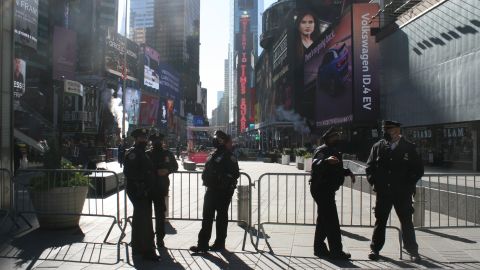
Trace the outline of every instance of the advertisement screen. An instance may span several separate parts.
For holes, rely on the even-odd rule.
[[[329,28],[306,51],[304,58],[304,82],[306,91],[314,91],[315,95],[315,111],[316,127],[320,127],[350,122],[353,120],[352,103],[352,49],[351,12],[347,11],[338,23],[333,23],[333,26]]]
[[[125,98],[125,110],[127,121],[129,124],[133,125],[137,125],[139,120],[140,105],[141,99],[141,93],[139,90],[127,87],[126,89]]]
[[[157,124],[160,128],[160,129],[164,130],[168,128],[167,118],[168,114],[167,109],[167,100],[163,98],[160,98],[159,103],[158,113],[157,118]]]
[[[32,48],[37,50],[38,24],[38,0],[16,0],[15,13],[15,42]]]
[[[122,78],[126,75],[128,80],[137,81],[138,75],[137,67],[138,65],[138,58],[139,46],[134,42],[128,39],[125,40],[125,38],[111,29],[109,29],[107,33],[106,41],[105,54],[105,65],[106,71]],[[124,66],[125,41],[127,45],[126,67]]]
[[[161,96],[165,96],[169,100],[173,101],[173,114],[177,115],[179,114],[180,102],[181,97],[180,96],[180,81],[178,72],[168,65],[164,63],[160,63],[159,68],[159,78],[160,76],[159,85],[159,89]]]
[[[145,45],[144,50],[144,85],[147,87],[153,88],[155,90],[159,90],[159,84],[160,80],[158,70],[159,72],[159,67],[160,57],[159,53],[153,49]]]
[[[158,112],[160,103],[158,97],[153,96],[143,93],[141,97],[140,116],[139,121],[140,125],[145,126],[150,125],[148,126],[153,126],[156,124],[157,120]]]
[[[55,26],[54,31],[53,40],[54,44],[53,55],[53,79],[58,80],[66,79],[73,80],[75,79],[76,59],[76,33],[72,31],[65,28]]]
[[[26,80],[26,63],[23,59],[16,58],[14,62],[14,90],[13,88],[14,99],[18,101],[24,94],[26,89],[25,78]]]
[[[353,32],[354,46],[353,51],[354,59],[354,119],[356,123],[374,124],[379,116],[379,80],[377,71],[378,53],[379,55],[378,46],[375,37],[370,34],[370,29],[376,27],[379,21],[370,19],[379,11],[379,6],[375,4],[370,4],[357,4],[353,5]]]
[[[249,104],[247,100],[249,97],[251,87],[252,73],[252,35],[250,29],[250,15],[242,15],[240,18],[240,33],[238,33],[236,37],[239,50],[237,52],[237,79],[238,91],[237,95],[238,103],[238,114],[239,132],[245,132],[248,124],[249,112]]]

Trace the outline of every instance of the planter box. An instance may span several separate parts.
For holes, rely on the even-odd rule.
[[[289,165],[290,161],[290,156],[288,155],[284,155],[282,154],[281,160],[281,164],[284,165]]]
[[[304,157],[302,156],[296,156],[296,167],[301,170],[303,170],[304,166]]]
[[[79,223],[80,215],[81,214],[88,190],[88,186],[83,186],[79,187],[64,187],[54,188],[47,191],[32,191],[30,195],[34,209],[37,213],[37,217],[41,228],[54,229],[58,229],[78,227]],[[62,214],[68,214],[66,215],[60,215]]]
[[[310,172],[312,167],[312,158],[305,158],[304,161],[304,169],[306,172]]]

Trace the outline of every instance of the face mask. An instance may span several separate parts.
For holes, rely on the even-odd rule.
[[[387,131],[383,131],[383,138],[388,141],[391,141],[392,140],[392,136]]]
[[[136,144],[136,145],[142,148],[146,148],[147,144],[147,142],[139,142],[137,143]]]
[[[164,145],[160,142],[156,143],[153,143],[153,147],[156,148],[162,148],[163,146]]]
[[[334,140],[330,142],[329,145],[329,146],[334,147],[338,146],[339,144],[339,140]]]

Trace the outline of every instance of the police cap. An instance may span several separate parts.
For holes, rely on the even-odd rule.
[[[232,140],[231,139],[230,135],[229,135],[224,132],[220,130],[216,130],[214,133],[214,146],[218,144],[223,144],[230,140]]]
[[[162,140],[164,139],[164,135],[158,132],[157,132],[153,133],[153,134],[149,136],[149,140],[152,141],[158,140]]]
[[[396,121],[390,120],[383,120],[382,123],[382,128],[391,128],[400,127],[401,125],[402,124]]]
[[[330,127],[322,136],[322,140],[323,138],[324,140],[335,135],[339,135],[341,132],[335,128],[334,127]]]
[[[147,137],[148,137],[148,132],[147,130],[143,128],[138,128],[140,129],[135,129],[135,130],[131,132],[131,136],[135,138],[142,136]]]

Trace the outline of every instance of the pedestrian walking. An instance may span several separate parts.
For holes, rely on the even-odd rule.
[[[155,231],[157,248],[164,248],[165,226],[165,217],[166,205],[165,200],[168,195],[170,182],[168,175],[178,170],[178,164],[172,152],[163,148],[164,139],[164,135],[159,133],[153,133],[149,138],[152,144],[152,148],[147,151],[147,155],[148,155],[153,164],[154,180],[151,188],[149,192],[150,199],[154,206],[155,216]]]
[[[118,146],[118,162],[120,166],[120,168],[122,168],[125,160],[125,154],[127,147],[126,143],[125,138],[122,138],[122,139],[119,145]]]
[[[343,251],[340,226],[335,199],[335,192],[343,185],[345,176],[350,176],[352,182],[356,182],[351,170],[343,168],[343,162],[341,154],[336,148],[340,138],[340,132],[333,128],[329,128],[323,135],[324,144],[320,146],[315,150],[312,168],[312,177],[310,181],[310,191],[318,207],[318,214],[314,240],[314,255],[321,257],[328,257],[332,259],[338,259],[345,260],[349,259],[352,255]],[[325,243],[326,238],[328,241],[328,249]]]
[[[232,152],[232,141],[230,136],[218,129],[214,135],[213,144],[216,149],[209,157],[206,163],[202,176],[203,183],[206,188],[204,199],[202,227],[199,233],[197,246],[189,247],[192,252],[207,252],[209,249],[213,251],[220,251],[225,249],[225,243],[227,235],[228,217],[228,209],[240,174],[237,160]],[[217,212],[216,221],[216,239],[213,245],[209,247],[209,241],[211,237],[212,228],[215,211]]]
[[[152,223],[152,207],[148,192],[151,187],[153,179],[153,166],[152,162],[146,153],[147,140],[148,134],[146,129],[137,129],[132,132],[132,136],[136,139],[133,147],[127,150],[125,157],[124,172],[127,182],[127,194],[133,205],[133,212],[131,244],[133,256],[141,256],[145,259],[149,260],[158,261],[159,259],[155,252],[153,228]]]
[[[379,260],[379,253],[383,246],[385,241],[385,233],[387,221],[392,208],[394,207],[401,224],[404,246],[413,261],[420,260],[412,219],[412,215],[414,210],[412,204],[412,196],[414,195],[416,183],[424,175],[424,169],[422,161],[416,150],[415,145],[402,136],[400,128],[401,124],[397,122],[388,120],[382,122],[383,135],[383,139],[374,144],[371,150],[367,163],[366,173],[368,181],[376,193],[376,199],[374,211],[376,220],[370,247],[371,251],[369,255],[369,259],[374,260]]]

